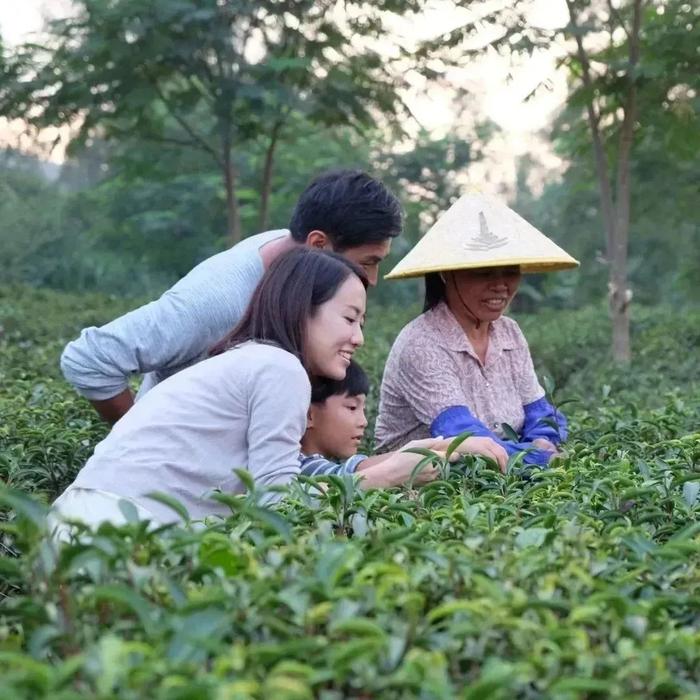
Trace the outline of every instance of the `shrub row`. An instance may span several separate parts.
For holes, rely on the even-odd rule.
[[[294,484],[278,509],[265,508],[254,490],[245,497],[222,497],[232,510],[229,518],[150,531],[137,521],[120,528],[109,526],[59,550],[44,538],[44,508],[82,464],[105,429],[57,376],[56,363],[61,344],[87,322],[105,321],[124,306],[108,299],[57,297],[22,289],[0,293],[0,381],[0,476],[7,484],[0,492],[4,518],[0,543],[0,698],[238,699],[443,698],[696,698],[700,692],[700,456],[698,366],[688,356],[700,333],[699,316],[674,317],[664,309],[635,312],[636,362],[625,372],[607,365],[605,319],[594,309],[554,317],[521,319],[536,357],[557,386],[554,395],[571,416],[572,436],[565,455],[544,473],[499,475],[477,459],[443,467],[442,478],[422,488],[361,492],[351,480],[329,479],[325,494],[311,480]],[[371,312],[362,361],[377,381],[391,341],[411,310]]]

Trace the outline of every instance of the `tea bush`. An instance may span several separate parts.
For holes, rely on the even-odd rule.
[[[58,550],[43,537],[44,505],[66,486],[106,430],[58,376],[57,357],[63,344],[84,325],[108,320],[127,306],[108,298],[69,297],[17,288],[0,292],[0,477],[7,483],[0,496],[5,515],[0,564],[0,698],[240,699],[497,698],[696,698],[700,696],[700,395],[699,312],[674,314],[664,309],[635,309],[635,363],[625,371],[608,365],[606,320],[601,309],[519,318],[541,370],[571,419],[572,435],[565,455],[548,470],[524,478],[516,468],[504,477],[473,458],[443,469],[443,478],[419,489],[359,491],[351,480],[331,479],[324,494],[309,481],[294,485],[277,510],[263,508],[255,491],[244,497],[227,497],[231,518],[150,531],[136,521],[119,528],[108,526]],[[415,309],[371,311],[361,360],[377,384],[392,338]]]

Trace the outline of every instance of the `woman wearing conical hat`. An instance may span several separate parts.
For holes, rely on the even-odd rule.
[[[412,439],[456,435],[468,431],[477,436],[491,437],[511,455],[522,451],[524,464],[545,466],[567,434],[566,418],[549,403],[537,379],[526,340],[515,320],[503,316],[519,285],[521,274],[565,269],[577,266],[578,262],[496,198],[480,195],[466,195],[459,199],[390,273],[386,279],[425,276],[426,290],[424,313],[409,323],[397,337],[385,365],[375,437],[379,451],[391,450]],[[504,424],[518,433],[517,442],[504,432]]]

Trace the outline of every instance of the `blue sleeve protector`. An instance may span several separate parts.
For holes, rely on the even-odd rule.
[[[521,439],[525,442],[531,442],[538,438],[544,438],[557,445],[565,441],[568,435],[568,423],[566,417],[543,397],[524,406],[525,418],[522,430]]]
[[[430,425],[430,432],[432,437],[452,437],[464,432],[469,432],[475,436],[491,438],[505,449],[509,456],[529,449],[522,460],[524,464],[533,466],[546,467],[553,453],[547,451],[533,448],[531,442],[512,442],[501,439],[474,416],[466,406],[452,406],[441,412]]]

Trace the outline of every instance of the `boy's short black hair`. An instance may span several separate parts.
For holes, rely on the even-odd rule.
[[[362,395],[367,395],[369,392],[369,380],[367,375],[360,365],[356,361],[352,360],[347,370],[344,380],[333,380],[325,378],[319,378],[313,382],[312,387],[311,403],[320,404],[324,403],[330,396],[337,395],[347,395],[351,397]]]
[[[312,181],[300,196],[293,213],[289,226],[292,236],[297,242],[304,243],[310,231],[320,230],[329,237],[335,251],[339,252],[366,244],[380,242],[399,235],[402,229],[402,208],[396,196],[382,183],[363,171],[345,169],[325,172]]]

